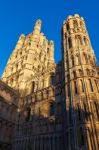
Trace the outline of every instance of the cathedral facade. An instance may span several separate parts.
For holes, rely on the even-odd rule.
[[[41,20],[37,20],[33,32],[26,36],[22,34],[19,38],[15,48],[8,61],[2,76],[2,80],[0,84],[2,83],[4,87],[9,89],[8,93],[12,92],[11,96],[14,97],[10,100],[10,104],[7,99],[8,107],[10,106],[14,110],[12,115],[11,126],[9,133],[12,135],[8,142],[11,146],[5,148],[6,144],[1,150],[6,150],[10,149],[15,150],[99,150],[99,68],[96,64],[96,58],[93,50],[91,44],[84,20],[84,19],[77,14],[73,16],[69,16],[63,23],[62,30],[62,59],[57,65],[54,61],[54,41],[48,41],[45,35],[41,31],[41,27],[42,23]],[[2,96],[2,90],[0,94],[2,100],[5,95],[6,100],[6,93]],[[5,104],[5,99],[1,101]],[[3,143],[0,141],[1,147]],[[15,124],[13,126],[13,120]],[[4,133],[2,135],[6,137]]]

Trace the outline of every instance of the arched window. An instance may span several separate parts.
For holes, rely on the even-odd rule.
[[[72,43],[71,38],[68,38],[68,45],[70,49],[72,47]]]
[[[74,20],[73,24],[75,29],[76,28],[78,27],[78,23],[77,20]]]
[[[88,79],[89,83],[89,85],[91,92],[93,92],[93,88],[92,84],[91,79]]]

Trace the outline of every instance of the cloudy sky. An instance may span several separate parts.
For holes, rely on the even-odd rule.
[[[68,15],[72,15],[76,13],[77,13],[84,17],[86,22],[87,28],[91,39],[92,45],[96,55],[98,64],[99,64],[99,0],[48,0],[1,0],[0,3],[0,76],[1,76],[7,61],[16,44],[17,41],[20,34],[23,33],[26,35],[32,31],[36,20],[39,18],[42,20],[42,30],[49,40],[54,40],[55,42],[55,58],[56,64],[61,58],[61,29],[63,21],[64,20],[66,19]]]

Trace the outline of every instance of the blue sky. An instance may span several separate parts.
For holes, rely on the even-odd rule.
[[[1,0],[0,3],[0,77],[4,69],[6,63],[11,53],[15,46],[17,41],[20,34],[23,33],[26,35],[32,31],[36,20],[39,18],[41,19],[43,23],[42,26],[42,30],[49,40],[51,40],[51,39],[55,41],[55,61],[58,62],[61,58],[61,33],[62,21],[66,19],[68,15],[72,15],[76,13],[77,13],[84,17],[86,22],[87,28],[91,39],[92,45],[96,55],[98,63],[99,64],[99,37],[98,39],[99,33],[99,0],[48,0]]]

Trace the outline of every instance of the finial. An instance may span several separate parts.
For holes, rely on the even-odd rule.
[[[63,26],[66,22],[66,21],[65,19],[63,22]]]
[[[23,34],[21,34],[19,38],[20,39],[25,39],[25,35]]]
[[[67,20],[72,18],[72,15],[69,15],[67,19]]]

